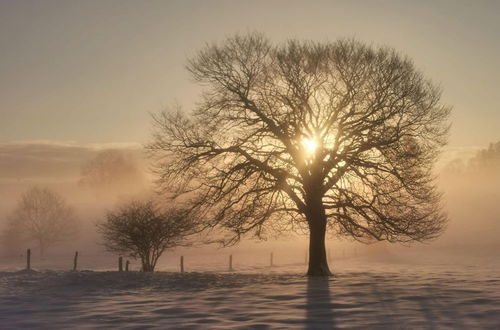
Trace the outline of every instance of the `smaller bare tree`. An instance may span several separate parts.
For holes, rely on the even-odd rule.
[[[114,211],[108,212],[105,221],[97,225],[99,232],[103,235],[104,245],[108,251],[121,254],[127,255],[133,258],[140,258],[142,263],[142,268],[144,272],[153,272],[159,258],[166,249],[182,245],[185,245],[185,238],[194,230],[194,224],[189,215],[189,210],[184,208],[176,208],[172,207],[165,210],[161,210],[154,205],[152,201],[145,202],[136,201],[125,205]]]
[[[34,240],[38,243],[40,253],[42,256],[48,247],[59,242],[71,240],[76,237],[79,232],[79,222],[72,207],[71,208],[61,196],[47,188],[34,187],[30,189],[23,194],[17,207],[8,219],[7,226],[4,233],[5,236],[15,234],[19,240],[25,239]]]

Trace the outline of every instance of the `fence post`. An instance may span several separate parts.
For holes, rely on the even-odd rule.
[[[73,271],[76,271],[77,269],[78,255],[78,251],[75,252],[73,267]]]
[[[123,270],[123,257],[121,256],[119,256],[118,263],[118,267],[120,272],[124,271]]]
[[[182,255],[180,258],[180,272],[183,273],[184,273],[184,258]]]
[[[232,261],[233,261],[232,255],[230,255],[229,258],[229,271],[233,271]]]
[[[126,260],[125,268],[125,272],[126,270],[128,273],[129,269],[129,260]]]
[[[270,267],[273,267],[274,265],[273,259],[274,255],[273,257],[273,252],[271,252],[270,257]]]
[[[27,265],[26,269],[29,270],[31,270],[31,251],[28,247],[27,252]]]

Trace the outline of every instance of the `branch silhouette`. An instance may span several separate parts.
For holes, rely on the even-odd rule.
[[[197,202],[195,208],[203,214],[206,227],[229,229],[233,234],[225,243],[235,243],[247,232],[263,238],[267,233],[294,230],[310,230],[309,275],[329,275],[324,243],[326,229],[363,241],[382,240],[393,242],[421,241],[435,237],[443,230],[446,220],[431,172],[437,154],[446,141],[450,108],[440,103],[441,90],[416,70],[411,60],[388,47],[372,47],[350,38],[328,43],[292,40],[276,46],[259,33],[231,37],[223,43],[208,45],[189,60],[187,67],[194,80],[206,87],[201,100],[193,111],[187,114],[179,107],[154,115],[155,132],[148,148],[155,161],[159,187],[189,196]]]

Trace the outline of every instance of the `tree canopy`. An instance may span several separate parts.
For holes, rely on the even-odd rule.
[[[373,47],[349,38],[327,43],[291,40],[278,45],[273,44],[260,33],[231,37],[222,43],[208,45],[189,60],[187,67],[193,78],[205,88],[201,99],[193,111],[167,110],[155,116],[156,131],[149,149],[155,157],[160,186],[196,196],[199,209],[205,211],[206,226],[228,228],[234,233],[229,242],[237,241],[242,234],[251,232],[260,237],[267,231],[310,229],[310,274],[329,274],[324,248],[324,234],[327,226],[337,234],[364,240],[372,239],[405,242],[433,238],[441,232],[446,216],[441,209],[439,196],[430,171],[441,146],[445,145],[448,128],[447,119],[450,108],[440,103],[440,89],[415,68],[411,60],[388,47]]]
[[[105,221],[98,224],[98,228],[103,236],[104,244],[107,250],[113,252],[130,256],[134,258],[140,258],[142,263],[142,270],[146,272],[153,271],[160,257],[166,249],[175,247],[184,244],[185,237],[191,233],[194,227],[194,223],[189,216],[189,209],[178,208],[170,207],[162,211],[151,202],[134,201],[124,205],[114,211],[108,212]]]
[[[146,185],[146,179],[143,171],[138,161],[131,153],[120,150],[115,150],[111,149],[101,151],[93,158],[86,162],[81,169],[81,177],[79,181],[80,184],[91,188],[96,192],[102,192],[101,196],[112,195],[118,193],[122,193],[126,191],[139,191],[145,189]]]
[[[25,239],[37,241],[40,253],[43,255],[47,248],[57,243],[73,239],[79,234],[80,224],[73,208],[69,206],[62,196],[47,188],[37,187],[33,187],[25,192],[22,196],[16,208],[9,217],[5,233],[16,236],[17,241]]]

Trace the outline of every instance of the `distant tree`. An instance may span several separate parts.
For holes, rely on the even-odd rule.
[[[457,245],[463,247],[467,246],[468,252],[482,254],[492,253],[500,247],[500,203],[500,141],[480,149],[471,157],[466,153],[462,153],[462,157],[454,159],[443,168],[440,174],[441,187],[445,193],[447,207],[453,220],[445,236],[440,240],[441,244],[452,246]]]
[[[441,175],[447,179],[464,181],[465,180],[472,181],[468,184],[474,184],[474,182],[482,177],[492,184],[496,184],[496,180],[500,178],[500,141],[494,143],[490,143],[488,147],[480,150],[472,157],[465,161],[463,158],[456,158],[451,160],[443,167]],[[484,181],[479,184],[484,184]]]
[[[481,150],[471,159],[469,161],[468,168],[469,166],[469,171],[474,172],[478,171],[488,175],[491,178],[492,175],[496,177],[500,175],[500,141],[494,143],[490,143],[489,147]]]
[[[82,166],[80,184],[93,188],[97,191],[101,191],[105,193],[116,192],[122,192],[134,189],[144,188],[145,182],[144,175],[136,159],[129,153],[118,150],[106,150],[100,152],[92,159]]]
[[[74,211],[61,196],[47,188],[34,187],[25,192],[22,197],[13,213],[9,216],[4,236],[14,236],[21,240],[22,239],[35,240],[38,244],[41,256],[46,252],[47,248],[59,242],[67,241],[73,239],[78,235],[80,226]]]
[[[415,69],[413,62],[389,47],[375,48],[354,40],[342,40],[326,43],[288,41],[281,45],[273,45],[259,33],[228,38],[224,43],[208,45],[189,61],[187,67],[193,78],[206,88],[202,98],[193,112],[187,115],[179,111],[165,111],[155,116],[156,133],[149,147],[156,164],[160,187],[175,188],[181,195],[184,191],[198,200],[198,209],[206,214],[207,227],[221,227],[233,231],[234,235],[227,243],[234,243],[245,233],[252,232],[260,238],[268,230],[308,229],[310,237],[308,275],[330,275],[324,246],[327,226],[336,233],[364,241],[372,239],[394,242],[420,241],[435,237],[442,231],[446,216],[441,210],[440,195],[436,190],[431,168],[440,149],[446,142],[449,108],[440,103],[440,90]]]
[[[140,258],[142,263],[142,270],[146,272],[153,272],[157,262],[162,253],[167,249],[183,245],[186,237],[194,230],[194,224],[192,220],[189,216],[189,210],[180,208],[169,208],[163,211],[154,206],[153,202],[142,202],[136,201],[125,205],[114,211],[107,213],[106,220],[98,225],[98,229],[102,235],[106,249],[111,252],[128,255],[133,258]]]

